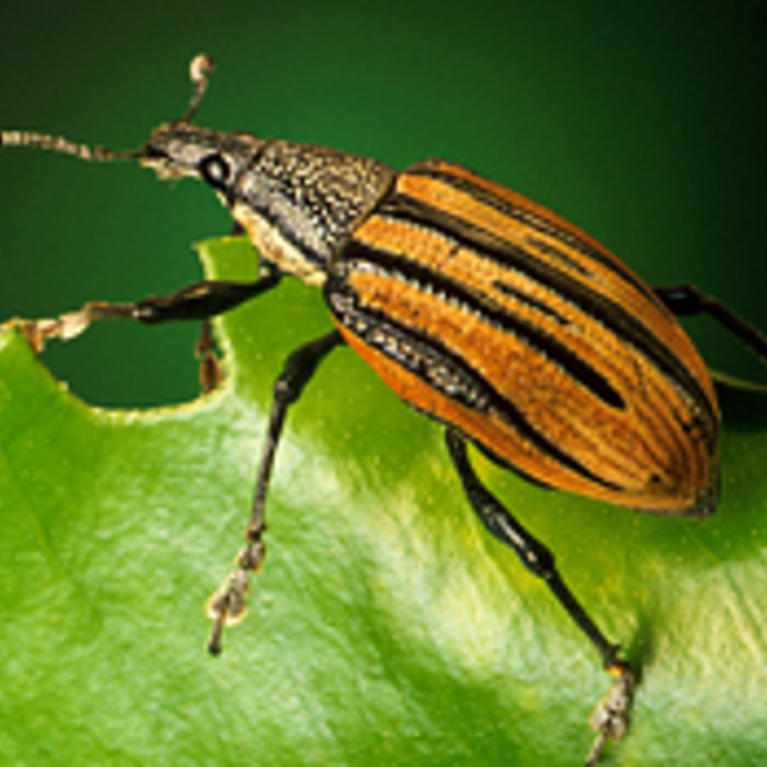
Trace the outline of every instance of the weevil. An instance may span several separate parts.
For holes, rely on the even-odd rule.
[[[613,683],[591,718],[597,736],[586,763],[596,764],[607,738],[623,737],[635,683],[634,671],[616,643],[610,642],[562,579],[553,556],[482,483],[469,461],[465,443],[471,442],[496,463],[536,483],[634,509],[672,515],[705,517],[715,511],[721,486],[718,456],[720,414],[716,394],[704,362],[673,315],[708,313],[767,361],[767,337],[716,300],[687,285],[652,289],[596,240],[544,207],[457,164],[437,159],[422,161],[400,173],[382,162],[317,146],[261,138],[246,132],[222,133],[191,122],[205,91],[212,60],[200,54],[189,65],[194,92],[185,115],[153,130],[146,144],[136,151],[115,151],[28,131],[1,131],[2,146],[36,146],[92,161],[135,160],[164,179],[193,177],[207,182],[261,255],[259,277],[250,283],[203,281],[170,294],[125,304],[93,302],[53,320],[13,321],[39,349],[49,337],[70,338],[103,317],[128,318],[149,324],[173,320],[201,320],[204,380],[213,387],[219,375],[210,354],[209,319],[277,286],[286,274],[321,288],[336,329],[290,354],[276,382],[250,517],[235,570],[207,603],[213,626],[208,646],[212,654],[220,653],[223,627],[243,617],[250,576],[264,560],[264,510],[274,458],[287,412],[330,350],[344,344],[353,348],[403,401],[444,425],[446,448],[470,505],[491,534],[514,550],[527,569],[542,579],[598,653]]]

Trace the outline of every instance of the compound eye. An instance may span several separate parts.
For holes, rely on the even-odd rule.
[[[211,186],[216,189],[225,190],[230,176],[230,166],[222,156],[218,153],[207,156],[199,162],[199,171],[203,179]]]

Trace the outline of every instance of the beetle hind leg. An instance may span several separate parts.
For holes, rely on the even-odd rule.
[[[717,299],[703,293],[695,286],[690,284],[654,288],[655,293],[660,299],[674,314],[682,316],[692,316],[704,313],[708,314],[751,349],[767,364],[767,336],[727,307]]]
[[[527,569],[543,580],[571,618],[599,653],[606,671],[613,679],[612,689],[600,702],[592,715],[591,725],[599,733],[586,760],[587,765],[595,765],[608,737],[615,739],[622,737],[626,730],[635,681],[631,666],[619,656],[619,646],[609,641],[583,608],[563,580],[556,566],[553,554],[546,546],[529,533],[487,489],[479,479],[469,461],[466,452],[466,440],[455,428],[447,427],[445,437],[449,454],[463,485],[464,491],[473,509],[489,532],[500,541],[513,549]]]

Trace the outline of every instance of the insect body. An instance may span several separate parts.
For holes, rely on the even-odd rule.
[[[594,241],[549,212],[459,166],[436,160],[419,163],[398,176],[394,188],[354,233],[332,267],[325,293],[346,339],[406,401],[456,427],[490,453],[546,485],[637,508],[674,513],[709,513],[719,493],[716,454],[718,411],[711,382],[698,353],[654,293]]]
[[[162,178],[195,177],[207,181],[261,253],[262,273],[253,283],[201,282],[169,295],[127,304],[92,303],[52,321],[17,322],[39,346],[46,337],[74,335],[100,316],[128,317],[150,323],[176,319],[206,319],[276,286],[285,273],[322,288],[337,329],[293,352],[277,382],[251,516],[237,569],[208,603],[215,627],[208,647],[218,653],[223,625],[242,617],[249,572],[258,569],[263,558],[264,505],[274,456],[286,413],[324,356],[341,343],[353,347],[404,401],[446,425],[447,448],[471,505],[491,534],[514,549],[528,569],[540,576],[599,653],[614,682],[591,721],[600,734],[587,762],[595,763],[606,737],[623,735],[634,682],[632,669],[584,610],[558,573],[553,557],[480,482],[465,454],[468,439],[494,460],[543,485],[642,510],[678,515],[708,515],[714,511],[719,497],[718,439],[720,415],[714,390],[704,363],[671,313],[710,312],[767,359],[767,339],[722,306],[689,286],[652,290],[599,243],[550,211],[460,166],[440,160],[423,161],[400,173],[380,162],[323,148],[201,128],[190,121],[203,93],[210,60],[198,56],[190,67],[196,91],[186,116],[154,130],[145,146],[133,153],[94,149],[49,136],[19,131],[2,132],[2,145],[34,145],[97,161],[132,157]]]
[[[379,163],[317,147],[224,134],[174,122],[155,131],[140,162],[163,176],[199,175],[213,187],[262,254],[283,271],[323,287],[341,334],[405,401],[459,429],[497,457],[544,484],[632,507],[672,513],[709,513],[718,497],[717,440],[719,414],[711,381],[699,354],[656,294],[594,240],[545,209],[454,164],[438,160],[422,162],[399,174]]]

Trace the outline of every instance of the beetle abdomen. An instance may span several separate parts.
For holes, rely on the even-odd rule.
[[[398,176],[394,189],[362,223],[332,265],[325,294],[343,335],[402,399],[435,418],[454,425],[494,455],[543,484],[632,507],[670,513],[704,513],[714,509],[718,488],[717,450],[719,411],[707,369],[683,330],[647,286],[601,245],[550,211],[459,166],[433,159],[414,166]]]

